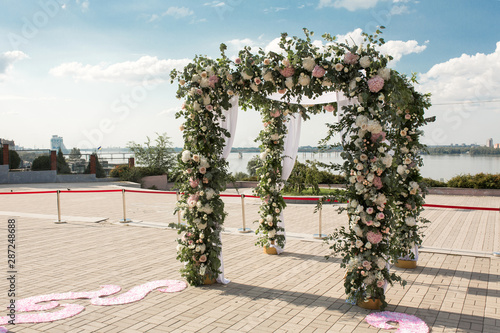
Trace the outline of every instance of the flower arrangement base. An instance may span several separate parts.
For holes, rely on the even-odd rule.
[[[400,268],[409,269],[415,269],[417,266],[417,261],[411,260],[405,260],[399,259],[395,262],[395,266]]]
[[[265,247],[263,247],[263,251],[265,254],[272,255],[277,255],[277,251],[276,248],[272,247],[263,246]]]
[[[206,274],[203,281],[203,285],[211,285],[216,283],[216,279],[212,278],[211,278],[207,275]]]
[[[374,310],[380,310],[380,309],[382,305],[382,301],[379,299],[371,299],[371,298],[366,301],[361,301],[357,303],[358,306],[365,309]]]

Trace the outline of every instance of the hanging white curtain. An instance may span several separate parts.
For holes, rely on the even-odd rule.
[[[238,115],[238,96],[233,96],[230,100],[232,107],[228,110],[223,110],[224,119],[222,119],[220,125],[229,132],[230,136],[225,138],[225,146],[223,151],[222,156],[225,160],[229,156],[234,140],[237,121]],[[221,263],[220,268],[221,273],[219,275],[216,280],[217,282],[222,284],[226,284],[230,283],[230,280],[224,277],[224,265],[223,256],[221,251],[218,257]]]

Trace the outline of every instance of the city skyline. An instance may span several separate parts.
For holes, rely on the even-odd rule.
[[[320,0],[303,4],[296,1],[253,2],[233,1],[194,1],[187,3],[144,1],[139,4],[128,1],[56,0],[43,0],[38,3],[9,3],[2,1],[4,10],[0,14],[0,122],[0,137],[16,141],[17,146],[47,148],[54,133],[64,138],[67,147],[91,148],[126,145],[128,141],[144,142],[148,136],[166,132],[176,147],[182,146],[182,135],[178,129],[182,122],[173,115],[183,102],[175,99],[175,87],[169,83],[168,73],[175,68],[180,69],[198,53],[217,58],[220,42],[228,46],[227,54],[232,58],[245,45],[273,51],[282,32],[301,37],[303,26],[315,32],[316,43],[320,43],[320,34],[328,33],[357,44],[362,42],[361,31],[372,33],[379,24],[385,26],[383,51],[396,57],[390,66],[401,73],[418,72],[418,91],[432,93],[432,106],[427,115],[437,117],[436,122],[425,127],[424,144],[443,145],[454,143],[481,144],[497,133],[500,120],[500,78],[493,74],[500,72],[500,40],[497,17],[500,12],[500,1],[482,1],[480,5],[463,0],[454,2],[454,7],[441,3],[404,0]],[[257,111],[240,112],[234,146],[239,147],[253,146],[262,124]],[[326,134],[324,123],[337,120],[329,114],[323,114],[304,123],[300,144],[315,146]],[[490,29],[484,29],[485,22],[491,23]]]

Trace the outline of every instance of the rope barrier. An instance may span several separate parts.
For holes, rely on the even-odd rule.
[[[117,189],[111,190],[59,190],[37,191],[6,192],[0,192],[0,195],[8,195],[31,194],[44,194],[65,193],[99,193],[122,192],[138,193],[153,194],[178,194],[174,191],[163,191],[141,190]],[[428,204],[424,204],[423,207],[452,209],[471,210],[500,211],[500,208],[484,207],[460,206],[448,205]],[[286,196],[282,198],[285,200],[310,201],[318,201],[322,198],[310,197],[294,197]],[[241,195],[234,194],[220,194],[220,197],[224,197],[241,198]],[[245,195],[245,198],[260,198],[259,196],[249,195]],[[336,199],[332,202],[338,202]],[[331,200],[327,200],[327,202],[331,202]]]

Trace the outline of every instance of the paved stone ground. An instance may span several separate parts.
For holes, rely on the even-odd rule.
[[[235,229],[241,228],[241,198],[228,198],[226,204],[228,213],[227,232],[223,234],[225,273],[232,283],[195,288],[191,287],[179,293],[167,294],[154,291],[136,303],[104,307],[91,305],[87,299],[59,302],[85,305],[85,311],[71,318],[44,324],[23,324],[9,327],[14,332],[272,332],[380,332],[362,320],[370,311],[346,304],[339,258],[323,259],[329,248],[311,237],[318,230],[318,216],[310,205],[290,205],[284,213],[289,235],[286,251],[282,256],[269,256],[253,245],[256,237],[252,234],[238,234]],[[61,193],[63,224],[53,224],[57,216],[55,194],[0,195],[0,218],[6,222],[10,215],[17,218],[18,270],[17,287],[19,298],[70,291],[93,291],[105,284],[117,284],[124,291],[149,281],[164,279],[181,279],[179,272],[180,265],[175,259],[175,245],[176,231],[164,228],[167,224],[178,221],[171,213],[176,195],[126,193],[127,214],[134,222],[130,224],[116,223],[123,217],[121,193],[78,194]],[[491,256],[492,251],[499,251],[500,216],[498,212],[427,209],[424,215],[431,220],[417,270],[394,269],[408,281],[406,288],[396,285],[387,290],[388,310],[413,314],[424,320],[434,332],[500,332],[500,258]],[[477,197],[428,196],[427,203],[491,207],[499,207],[499,197]],[[104,189],[117,188],[111,184],[84,185],[80,184],[44,184],[12,187],[0,186],[0,191],[81,188]],[[334,212],[331,206],[323,210],[323,232],[328,233],[346,220]],[[247,226],[257,217],[258,200],[247,198],[245,203]],[[0,277],[0,304],[7,304],[7,280]],[[0,223],[0,248],[6,248],[6,224]],[[0,266],[6,271],[6,258]]]

